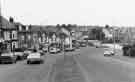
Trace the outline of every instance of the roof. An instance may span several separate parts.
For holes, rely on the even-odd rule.
[[[31,25],[30,31],[40,31],[41,27],[38,25]]]
[[[2,20],[2,28],[6,28],[10,29],[15,28],[15,24],[14,23],[10,23],[6,18],[2,17],[1,16]]]

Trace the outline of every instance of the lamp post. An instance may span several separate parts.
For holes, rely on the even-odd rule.
[[[2,9],[1,11],[2,7],[1,5],[2,5],[0,0],[0,38],[3,39],[3,35],[2,28]]]
[[[62,32],[60,35],[62,47],[64,58],[65,60],[65,48],[64,43],[65,45],[65,36]]]

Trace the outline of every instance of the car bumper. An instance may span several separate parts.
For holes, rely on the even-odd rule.
[[[8,60],[0,60],[0,63],[11,63],[15,60],[10,59]]]
[[[27,61],[41,61],[43,59],[39,58],[31,58],[27,59]]]

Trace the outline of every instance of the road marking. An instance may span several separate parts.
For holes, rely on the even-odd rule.
[[[82,73],[84,77],[86,82],[90,82],[90,77],[88,77],[88,71],[87,73],[81,65],[77,58],[74,56],[74,58],[77,63],[78,67],[80,67],[81,73]]]

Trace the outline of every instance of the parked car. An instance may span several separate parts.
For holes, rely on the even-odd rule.
[[[24,55],[28,56],[30,54],[35,50],[31,48],[24,50]]]
[[[49,50],[50,53],[55,54],[61,51],[59,48],[51,47]]]
[[[0,56],[0,63],[16,63],[17,59],[17,56],[13,55],[13,53],[11,52],[2,52]]]
[[[17,55],[17,60],[22,60],[26,58],[27,56],[28,55],[24,54],[24,49],[18,48],[16,49],[14,49],[13,52],[16,57]]]
[[[38,50],[37,53],[38,51],[41,55],[45,55],[45,52],[43,50]]]
[[[111,49],[106,50],[104,52],[104,56],[111,56],[115,55],[114,51]]]
[[[43,47],[43,49],[41,49],[45,52],[48,52],[48,47]]]
[[[76,44],[72,44],[72,45],[75,49],[79,49],[80,47],[79,43],[74,43]]]
[[[30,54],[27,58],[27,64],[39,63],[43,63],[43,59],[40,53],[35,51],[31,53]]]

